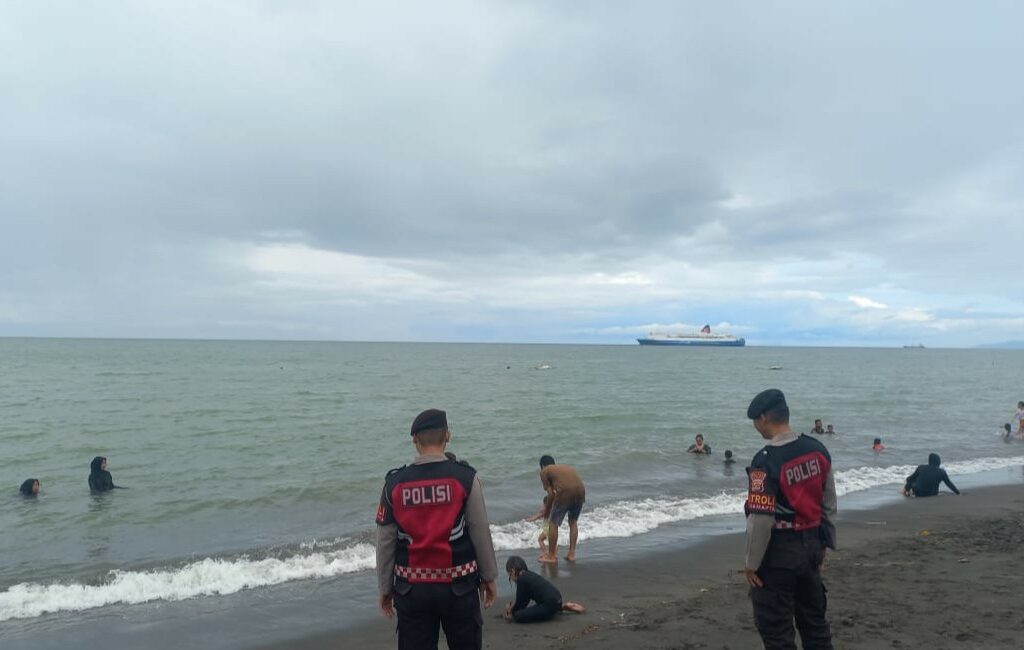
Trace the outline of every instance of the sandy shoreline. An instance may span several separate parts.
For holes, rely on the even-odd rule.
[[[1024,568],[1024,486],[1016,485],[970,489],[959,498],[948,494],[928,499],[908,499],[878,509],[840,513],[840,550],[828,557],[825,576],[830,598],[829,615],[837,648],[1017,648],[1024,622],[1018,579]],[[587,615],[563,615],[553,622],[536,625],[511,625],[500,619],[502,601],[485,612],[484,647],[504,650],[538,647],[605,649],[629,647],[656,648],[760,648],[752,622],[746,584],[740,572],[743,542],[741,534],[716,536],[684,550],[669,550],[621,562],[586,563],[585,546],[577,565],[552,577],[567,599],[583,602],[588,608]],[[347,630],[265,646],[269,649],[315,650],[357,647],[371,649],[396,647],[392,622],[381,619]]]

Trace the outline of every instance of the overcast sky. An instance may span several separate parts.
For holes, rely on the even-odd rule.
[[[1024,338],[1024,5],[1014,2],[442,2],[267,2],[1,2],[0,19],[0,335],[626,343],[651,329],[711,326],[744,335],[751,344],[968,346]]]

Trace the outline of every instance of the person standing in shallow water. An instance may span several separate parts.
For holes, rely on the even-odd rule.
[[[1017,436],[1022,439],[1024,439],[1024,401],[1019,401],[1017,405],[1017,409],[1015,413],[1015,417],[1018,426],[1017,431]]]
[[[111,474],[107,469],[107,461],[106,457],[98,456],[91,461],[91,472],[88,479],[88,483],[89,487],[92,492],[106,492],[115,489],[120,489],[120,486],[114,485]]]
[[[794,619],[805,650],[832,650],[831,631],[826,616],[826,591],[820,573],[827,548],[835,549],[836,494],[830,454],[820,441],[809,436],[794,434],[789,425],[789,410],[783,393],[775,388],[758,393],[749,405],[747,415],[767,445],[753,457],[748,469],[748,494],[744,509],[747,517],[745,573],[750,589],[755,625],[767,650],[796,650]]]
[[[545,511],[542,517],[548,521],[548,550],[538,558],[541,563],[557,563],[558,530],[564,520],[568,515],[569,535],[569,548],[565,559],[573,562],[576,558],[576,549],[578,537],[578,522],[585,500],[585,486],[579,475],[573,467],[562,464],[556,464],[553,456],[545,455],[539,459],[541,481],[549,499],[545,500]]]

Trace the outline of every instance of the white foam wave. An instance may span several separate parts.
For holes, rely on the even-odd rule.
[[[297,580],[324,578],[374,568],[375,552],[371,544],[359,543],[336,550],[289,557],[253,560],[243,556],[232,560],[207,558],[176,569],[145,571],[111,571],[102,584],[63,583],[49,584],[21,583],[0,594],[0,621],[17,618],[29,618],[52,612],[85,610],[115,604],[135,604],[161,600],[173,601],[208,595],[220,595]],[[663,525],[718,515],[741,514],[745,493],[737,492],[690,498],[663,497],[621,501],[598,506],[586,512],[586,524],[580,531],[580,539],[630,537],[649,532]],[[910,464],[884,467],[862,467],[836,472],[837,494],[843,495],[889,484],[902,483],[914,469]],[[496,550],[514,550],[534,547],[539,525],[520,520],[490,527]],[[954,462],[944,466],[951,475],[976,473],[1024,465],[1024,457],[1004,457]],[[345,540],[311,541],[301,547],[306,550],[335,545]]]
[[[734,514],[742,511],[745,495],[722,493],[714,496],[694,498],[650,498],[634,501],[622,501],[598,506],[586,512],[586,526],[581,526],[578,537],[582,540],[596,538],[630,537],[651,531],[662,525],[714,515]],[[497,550],[510,550],[534,547],[539,530],[538,524],[519,521],[492,527],[492,539]]]
[[[232,594],[245,589],[273,585],[295,580],[322,578],[373,568],[375,561],[374,548],[368,544],[358,544],[332,552],[298,555],[282,559],[271,558],[255,560],[242,557],[231,560],[207,558],[176,569],[147,571],[111,571],[105,583],[94,585],[75,583],[40,584],[21,583],[0,594],[0,621],[17,618],[29,618],[60,611],[79,611],[115,604],[135,604],[161,600],[176,601],[200,596]]]

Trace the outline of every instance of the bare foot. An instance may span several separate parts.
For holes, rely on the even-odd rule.
[[[569,552],[565,557],[566,560],[571,562],[575,561],[576,557],[575,552]]]
[[[568,611],[574,612],[580,614],[585,612],[584,606],[578,603],[572,602],[564,602],[563,605],[563,610]]]
[[[558,563],[558,557],[545,554],[546,555],[541,555],[538,559],[539,562],[546,563]]]

